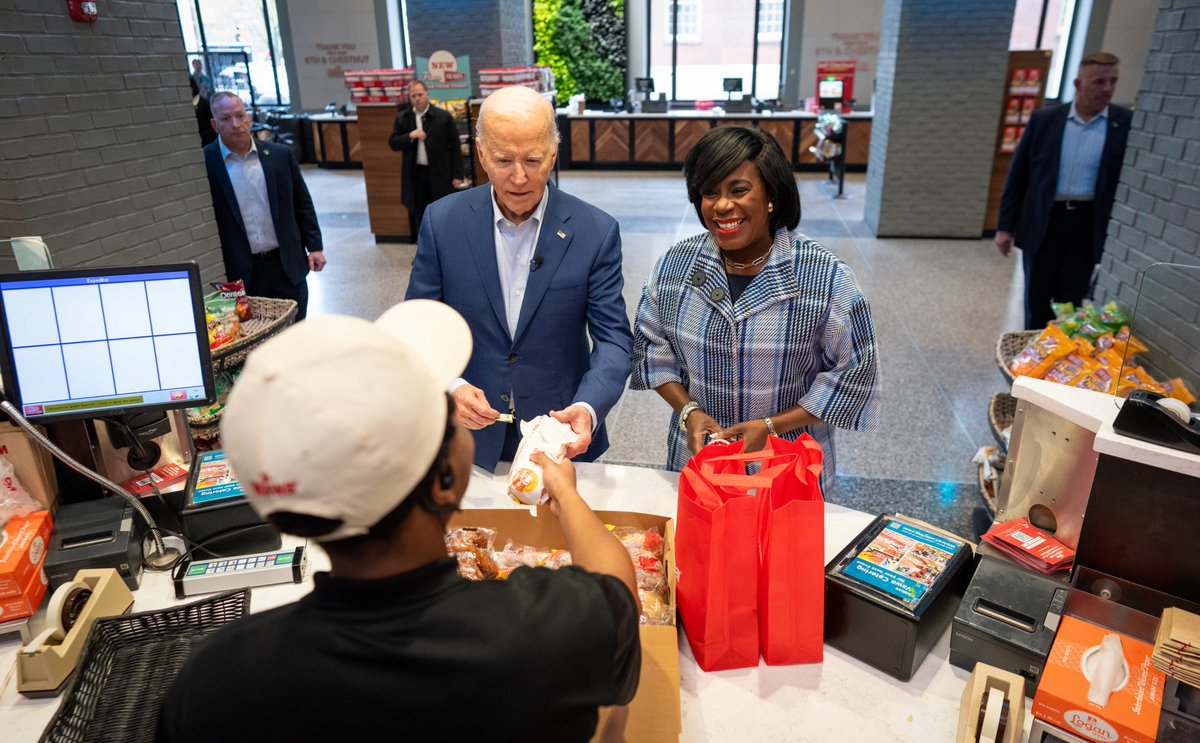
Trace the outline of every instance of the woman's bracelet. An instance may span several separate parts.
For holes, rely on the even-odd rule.
[[[766,425],[769,435],[773,437],[778,437],[776,430],[772,421],[770,417],[764,417],[763,421]]]

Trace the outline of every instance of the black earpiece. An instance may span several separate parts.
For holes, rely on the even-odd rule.
[[[439,476],[439,482],[441,489],[446,490],[452,488],[455,482],[455,474],[452,468],[447,465],[442,470]]]

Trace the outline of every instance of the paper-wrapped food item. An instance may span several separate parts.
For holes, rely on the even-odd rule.
[[[510,473],[508,488],[509,495],[520,503],[528,505],[539,505],[548,502],[544,487],[542,468],[530,460],[534,452],[540,451],[557,463],[562,461],[566,448],[579,438],[570,426],[547,415],[543,415],[520,423],[522,438],[517,450]]]

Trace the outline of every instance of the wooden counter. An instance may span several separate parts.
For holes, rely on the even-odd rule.
[[[359,150],[362,154],[362,163],[367,194],[368,209],[371,230],[377,242],[408,242],[410,237],[408,211],[401,201],[401,190],[402,154],[391,150],[388,144],[397,110],[395,105],[360,105],[358,109]]]
[[[807,113],[767,114],[713,114],[706,112],[681,112],[664,114],[616,114],[594,113],[559,117],[559,126],[564,141],[560,151],[561,168],[602,168],[625,169],[680,167],[690,150],[703,135],[716,126],[729,125],[753,126],[772,134],[797,169],[820,169],[826,167],[807,149],[816,143],[814,128],[816,115]],[[847,117],[847,165],[852,168],[865,168],[868,162],[872,114],[852,114]]]

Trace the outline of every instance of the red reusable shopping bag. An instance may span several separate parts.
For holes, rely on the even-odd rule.
[[[756,500],[745,491],[768,484],[769,477],[745,475],[741,443],[709,445],[689,461],[680,476],[676,527],[677,601],[682,623],[697,664],[705,671],[758,666],[759,660],[758,592],[759,552],[757,541],[758,517]]]
[[[823,658],[824,536],[824,504],[820,488],[823,454],[819,444],[806,433],[793,443],[779,438],[770,438],[766,447],[776,456],[764,460],[764,470],[774,470],[779,456],[783,455],[789,464],[786,470],[773,477],[770,485],[757,493],[759,550],[758,603],[759,639],[763,658],[770,666],[821,662]]]

